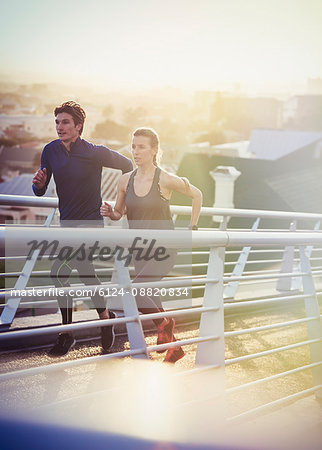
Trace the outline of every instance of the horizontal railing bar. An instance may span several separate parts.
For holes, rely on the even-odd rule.
[[[309,233],[298,233],[286,231],[279,233],[274,233],[238,232],[216,231],[208,232],[200,230],[192,233],[188,230],[158,230],[146,229],[142,230],[130,229],[122,229],[122,233],[117,229],[112,228],[108,230],[108,241],[111,248],[122,245],[127,248],[130,247],[137,238],[144,239],[148,242],[155,239],[158,245],[168,248],[180,248],[188,246],[193,248],[207,246],[207,247],[244,246],[267,246],[280,244],[284,246],[297,245],[313,245],[322,243],[322,233],[313,232]],[[81,243],[85,245],[94,244],[93,239],[98,242],[106,242],[107,234],[107,228],[96,228],[94,234],[93,229],[89,228],[76,229],[70,228],[60,228],[54,229],[42,228],[37,231],[37,237],[39,241],[49,239],[54,240],[58,240],[60,246],[77,246]],[[0,227],[0,245],[3,250],[9,239],[12,251],[16,249],[25,249],[27,253],[27,243],[33,240],[35,236],[35,231],[25,226],[24,233],[14,227],[5,233],[5,227]],[[147,245],[141,245],[140,241],[140,247],[147,248]]]
[[[191,309],[187,309],[173,310],[165,312],[165,311],[157,313],[142,314],[139,316],[139,320],[141,321],[159,319],[157,318],[173,317],[182,316],[192,314],[207,312],[217,311],[220,309],[217,307],[195,307]]]
[[[256,280],[254,281],[250,280],[250,281],[245,280],[247,281],[241,281],[240,287],[241,286],[250,285],[254,285],[263,284],[265,283],[261,280],[257,281]]]
[[[294,344],[292,344],[257,353],[252,354],[225,360],[225,366],[253,359],[260,357],[266,356],[280,352],[290,350],[296,348],[314,343],[322,342],[322,338],[316,338],[318,339],[313,339]]]
[[[244,298],[242,297],[237,299],[233,298],[227,298],[226,297],[225,302],[233,302],[242,303],[255,301],[260,300],[268,300],[272,299],[277,300],[300,299],[303,299],[310,296],[309,294],[305,295],[301,290],[301,292],[296,290],[297,291],[290,291],[292,292],[296,292],[296,294],[281,295],[281,293],[278,294],[266,295],[254,297],[250,300],[249,301],[249,297]]]
[[[258,249],[251,249],[249,254],[262,253],[283,253],[285,248],[277,249],[271,249],[267,248],[262,250]],[[190,255],[194,256],[201,255],[205,255],[205,256],[209,255],[209,251],[196,251],[198,252],[192,251],[183,252],[178,252],[178,256],[185,256]],[[27,255],[23,256],[8,256],[0,257],[0,261],[3,260],[26,260]],[[234,254],[239,255],[241,252],[241,250],[227,250],[225,255],[232,255]],[[47,259],[50,257],[55,258],[59,255],[42,255],[41,259]],[[322,248],[313,248],[311,252],[321,252]],[[99,255],[93,255],[93,259],[97,259]],[[298,253],[300,251],[295,247],[294,252]],[[318,261],[322,258],[322,257],[316,258]],[[315,260],[312,256],[310,259]]]
[[[228,310],[228,309],[232,309],[236,307],[243,307],[257,305],[267,304],[279,302],[281,303],[295,300],[299,300],[312,297],[309,295],[294,295],[292,296],[288,296],[282,297],[272,298],[257,300],[245,301],[241,301],[226,303],[224,304],[224,308]]]
[[[208,365],[206,366],[198,366],[192,369],[187,370],[174,373],[173,376],[176,377],[180,377],[192,375],[203,372],[210,371],[214,369],[219,369],[222,367],[219,365]]]
[[[0,257],[0,261],[5,261],[9,260],[7,261],[14,260],[26,260],[26,257],[28,256],[2,256],[4,257]]]
[[[284,248],[278,249],[271,249],[267,248],[263,249],[252,249],[251,247],[250,252],[250,254],[261,253],[282,253],[284,252]],[[236,254],[240,256],[241,250],[226,250],[225,254],[230,255]]]
[[[24,308],[31,308],[38,307],[38,308],[42,307],[46,308],[47,306],[52,305],[58,306],[58,301],[56,300],[42,300],[44,301],[25,302],[21,301],[19,304],[19,309]],[[91,300],[91,297],[81,297],[79,298],[72,298],[73,301],[86,301],[87,299]],[[0,304],[0,308],[4,308],[7,304]]]
[[[318,214],[308,213],[276,211],[258,210],[226,208],[202,207],[201,214],[207,216],[219,215],[223,216],[242,217],[257,217],[278,219],[276,218],[285,219],[298,219],[311,220],[322,219],[322,214]],[[58,198],[26,196],[1,194],[0,197],[0,205],[30,206],[56,208],[58,207]],[[187,206],[171,205],[170,207],[172,214],[191,215],[191,207]],[[114,200],[109,202],[114,205]]]
[[[257,249],[251,248],[250,250],[250,254],[273,253],[283,253],[285,250],[285,248],[275,249],[266,248],[264,249]],[[224,253],[231,255],[235,254],[239,255],[241,252],[241,250],[228,250]],[[322,251],[322,248],[316,248],[316,247],[312,249],[312,252],[317,252]],[[297,255],[299,252],[298,248],[294,248],[294,251]]]
[[[287,273],[282,273],[262,275],[257,275],[235,276],[226,277],[228,276],[223,277],[223,281],[226,282],[234,281],[255,280],[261,280],[279,278],[300,277],[309,275],[308,273],[302,272],[289,272]]]
[[[265,404],[240,414],[227,419],[228,421],[232,421],[247,418],[245,417],[253,416],[253,415],[270,408],[277,406],[295,399],[300,398],[306,396],[311,393],[313,393],[321,389],[322,385],[318,385],[311,388],[309,388],[299,392]]]
[[[274,329],[277,328],[285,327],[294,325],[304,323],[315,320],[320,320],[320,316],[316,317],[312,317],[300,319],[292,320],[294,321],[283,322],[267,325],[245,329],[228,332],[225,332],[224,335],[226,337],[230,337],[257,332]]]
[[[202,267],[208,267],[209,263],[193,263],[189,264],[178,264],[174,265],[173,269],[193,268]],[[31,277],[49,277],[52,271],[48,270],[44,270],[42,271],[34,271],[31,273]],[[0,273],[0,278],[12,278],[17,277],[23,274],[21,270],[20,272],[4,272]],[[250,264],[265,263],[281,262],[281,260],[270,260],[266,261],[265,260],[261,261],[250,261],[246,263],[246,265]],[[96,268],[94,272],[98,273],[112,272],[115,270],[112,266],[111,268]],[[227,266],[230,265],[236,265],[236,261],[231,262],[226,262],[223,264]],[[73,276],[72,274],[76,274],[76,278],[78,273],[76,269],[71,270],[71,277]],[[249,272],[244,271],[244,274],[249,273]],[[131,267],[130,268],[131,270],[135,270]],[[315,268],[320,270],[320,267]],[[262,269],[261,273],[265,271]],[[258,271],[255,272],[258,273]]]
[[[25,330],[12,331],[8,331],[0,333],[0,340],[12,339],[22,337],[27,337],[58,332],[80,330],[90,328],[94,328],[127,323],[132,322],[150,320],[167,317],[174,317],[206,312],[217,311],[218,307],[199,307],[191,309],[181,309],[179,310],[155,313],[143,314],[139,316],[121,317],[110,319],[99,319],[77,323],[62,325],[56,325]]]
[[[195,267],[193,268],[202,267],[208,267],[209,264],[207,263],[194,263],[190,264],[176,264],[174,267],[174,269],[179,269],[190,268]]]
[[[39,308],[43,307],[46,308],[46,307],[51,305],[56,306],[58,306],[58,301],[59,300],[56,299],[52,300],[48,300],[36,301],[30,302],[20,301],[19,306],[19,308],[33,308],[37,307]],[[90,297],[73,297],[71,300],[76,303],[77,302],[83,302],[88,303],[92,302],[92,298]],[[188,286],[187,289],[191,290],[192,289],[198,289],[202,288],[202,289],[206,286],[202,285],[192,287]],[[180,300],[181,297],[187,297],[183,294],[179,295],[173,296],[173,300],[174,299]],[[4,308],[6,305],[6,303],[2,304],[0,304],[0,308]],[[165,288],[166,291],[169,291],[170,288]],[[107,298],[110,298],[114,296],[111,296]]]
[[[190,256],[205,255],[209,255],[209,251],[184,251],[180,252],[180,250],[177,254],[179,255],[177,256]]]
[[[235,387],[229,388],[226,391],[226,393],[232,393],[241,390],[245,388],[252,387],[262,383],[270,381],[286,376],[306,370],[316,367],[317,367],[322,364],[322,360],[321,362],[314,363],[299,367],[280,373],[264,378],[240,385]]]
[[[141,349],[127,350],[120,352],[88,357],[71,361],[66,361],[59,363],[50,364],[26,369],[9,372],[0,374],[0,381],[5,381],[10,380],[14,378],[26,376],[31,376],[48,372],[67,369],[78,366],[100,362],[107,359],[117,358],[122,358],[135,355],[146,354],[146,352],[144,348]]]
[[[22,330],[1,332],[0,335],[0,342],[3,340],[27,337],[41,335],[63,332],[94,328],[127,323],[135,322],[139,319],[135,316],[128,317],[124,317],[109,319],[99,319],[78,323],[59,325],[48,326],[39,328],[35,328]]]
[[[8,228],[15,227],[23,228],[26,227],[38,229],[36,228],[42,228],[44,225],[44,223],[11,223],[7,223],[4,225]]]
[[[321,244],[322,240],[322,233],[313,232],[307,233],[284,231],[276,234],[267,232],[260,233],[252,232],[227,232],[228,238],[227,247],[246,246],[262,246],[279,245],[284,246],[311,245]],[[192,240],[193,244],[197,242],[198,236],[192,236],[196,238],[196,241]],[[209,240],[209,246],[212,246],[210,238]],[[201,231],[199,234],[208,234]]]
[[[188,345],[195,344],[202,342],[207,342],[213,340],[217,340],[221,337],[217,336],[208,336],[204,337],[199,337],[187,339],[177,340],[174,342],[164,344],[154,345],[148,346],[147,349],[148,353],[151,353],[152,351],[165,350],[172,348],[176,348],[176,347]]]
[[[51,273],[51,271],[50,270],[45,270],[41,271],[33,271],[30,276],[31,277],[42,277],[40,276],[49,277]],[[10,272],[6,273],[0,273],[0,278],[3,277],[8,277],[8,278],[20,276],[24,272]],[[95,268],[95,272],[98,273],[111,272],[115,271],[113,267],[109,268]],[[77,269],[74,269],[71,271],[71,276],[73,276],[72,274],[76,274],[78,273]]]
[[[284,232],[287,230],[289,230],[289,228],[257,228],[256,231],[257,233],[261,233],[265,232],[276,233]],[[304,232],[304,233],[314,231],[310,228],[296,228],[298,229],[294,230],[295,233],[299,232]],[[227,231],[236,231],[238,232],[243,231],[247,230],[245,228],[227,228]],[[255,231],[250,228],[247,228],[248,233],[249,232],[253,232]],[[321,233],[321,229],[320,231],[316,231],[317,233]]]
[[[280,270],[278,269],[263,269],[261,270],[253,270],[245,271],[242,273],[246,276],[256,274],[264,274],[262,275],[269,274],[276,274],[280,273]]]
[[[19,271],[21,272],[10,272],[6,273],[2,272],[0,274],[0,278],[12,278],[16,277],[14,278],[21,276],[23,272]]]
[[[290,277],[291,278],[293,277],[314,276],[322,274],[322,270],[312,270],[311,273],[301,272],[293,272],[283,273],[277,272],[276,274],[272,273],[271,275],[253,275],[243,275],[239,277],[231,276],[227,276],[223,278],[224,283],[225,282],[234,281],[241,281],[241,282],[249,280],[260,280],[276,278],[286,278]],[[260,273],[265,272],[274,272],[270,270],[268,271],[260,271]],[[253,272],[258,273],[257,271],[251,271],[253,274]],[[249,273],[251,272],[246,272]]]
[[[190,264],[178,264],[174,265],[173,269],[195,268],[202,267],[208,267],[209,263],[194,263]],[[245,279],[245,276],[250,275],[256,273],[280,273],[278,269],[263,269],[265,270],[245,271],[243,272],[242,279]],[[246,266],[252,264],[264,264],[277,263],[282,261],[280,260],[264,260],[260,261],[249,261],[245,263]],[[23,272],[7,272],[5,273],[0,273],[0,278],[14,278],[19,276],[23,274]],[[30,277],[49,276],[51,272],[49,271],[35,271],[31,273]],[[116,269],[112,268],[95,268],[96,273],[112,272]],[[322,270],[322,266],[312,267],[312,274],[320,274]],[[231,265],[235,265],[238,263],[235,261],[231,262],[225,262],[224,265],[227,266]],[[71,273],[76,274],[76,278],[78,278],[77,271],[76,269],[73,269]],[[300,273],[296,274],[295,272],[295,276],[301,276],[304,275]],[[290,276],[287,274],[283,274],[283,276]],[[130,267],[130,270],[134,270],[134,268]],[[295,259],[294,262],[298,262]],[[294,274],[291,271],[290,274]],[[235,280],[229,280],[232,281],[237,281]]]
[[[0,257],[0,260],[25,260],[27,257],[27,255],[23,256],[8,256]],[[57,258],[58,258],[58,254],[54,255],[45,255],[45,254],[40,257],[39,256],[39,260],[47,259],[52,258],[53,260]],[[95,254],[92,256],[93,260],[97,259],[99,256],[99,254]],[[107,255],[103,255],[105,256],[109,256],[108,253]],[[114,259],[114,255],[113,258],[111,259]]]
[[[279,263],[283,261],[280,259],[274,259],[270,260],[271,259],[267,260],[250,260],[246,261],[245,265],[254,264],[262,264]],[[238,261],[230,261],[223,264],[228,265],[234,265],[238,264]]]

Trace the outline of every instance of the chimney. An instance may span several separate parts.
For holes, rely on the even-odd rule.
[[[230,166],[217,166],[215,169],[209,172],[211,176],[215,182],[215,196],[214,207],[219,208],[234,208],[234,185],[235,181],[239,176],[242,173],[234,167]],[[213,222],[222,222],[222,216],[213,216]]]

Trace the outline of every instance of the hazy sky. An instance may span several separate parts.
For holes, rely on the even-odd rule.
[[[62,81],[98,87],[151,87],[169,85],[201,89],[213,89],[231,86],[238,82],[245,91],[275,91],[305,85],[306,77],[322,77],[322,0],[94,0],[11,0],[1,4],[0,57],[2,74],[21,81]]]

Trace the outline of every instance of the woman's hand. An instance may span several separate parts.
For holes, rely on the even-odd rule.
[[[105,217],[109,217],[112,220],[119,220],[122,216],[122,215],[119,211],[113,210],[112,206],[109,203],[105,202],[102,204],[100,210],[100,214]]]
[[[101,205],[100,212],[101,215],[107,217],[111,217],[111,215],[113,212],[112,206],[109,203],[105,202]]]

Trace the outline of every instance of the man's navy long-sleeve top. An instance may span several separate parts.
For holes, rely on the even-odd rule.
[[[59,201],[60,220],[102,220],[100,213],[100,207],[102,202],[101,195],[101,175],[103,166],[116,169],[120,169],[123,173],[131,171],[133,167],[132,163],[129,159],[118,153],[103,146],[98,146],[90,143],[80,138],[70,145],[70,151],[58,140],[52,141],[44,147],[41,157],[41,169],[47,168],[47,179],[46,184],[43,189],[38,189],[33,185],[33,191],[38,196],[44,195],[51,177],[53,174]]]

